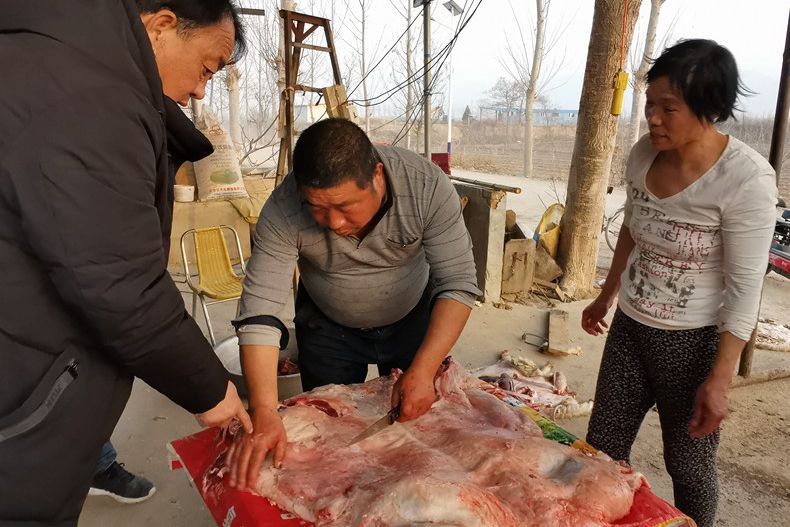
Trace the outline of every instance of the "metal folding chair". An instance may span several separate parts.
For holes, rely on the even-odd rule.
[[[181,236],[181,249],[187,283],[193,294],[192,311],[193,318],[196,314],[196,304],[199,299],[205,317],[211,344],[215,347],[216,341],[207,306],[215,304],[239,299],[242,292],[242,282],[246,274],[246,270],[239,235],[235,229],[226,225],[222,225],[215,227],[196,229],[189,229]],[[223,230],[229,230],[233,235],[237,245],[242,275],[237,275],[231,262]],[[194,280],[189,265],[189,260],[187,255],[186,240],[190,235],[193,240],[197,271],[197,285]]]

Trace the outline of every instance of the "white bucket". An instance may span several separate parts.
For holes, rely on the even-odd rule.
[[[193,202],[195,194],[195,187],[192,185],[174,185],[174,195],[175,201],[180,202]]]
[[[248,391],[242,375],[238,338],[234,336],[220,342],[214,349],[215,353],[228,371],[234,383],[242,396],[246,396]],[[302,393],[301,378],[299,373],[278,376],[278,400],[283,400]],[[291,330],[289,344],[285,350],[280,350],[279,359],[289,358],[296,363],[297,357],[297,349],[293,330]]]

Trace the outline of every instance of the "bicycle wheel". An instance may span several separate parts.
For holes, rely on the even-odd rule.
[[[605,237],[608,247],[614,252],[617,242],[620,230],[621,229],[624,216],[624,208],[622,206],[607,220],[605,230]]]

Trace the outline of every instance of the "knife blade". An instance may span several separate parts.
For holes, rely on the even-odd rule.
[[[376,421],[353,439],[348,445],[352,445],[365,439],[385,429],[396,421],[400,414],[400,405],[393,408],[385,415]]]

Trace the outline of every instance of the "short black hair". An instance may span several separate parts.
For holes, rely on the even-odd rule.
[[[706,120],[711,123],[722,122],[734,116],[734,111],[741,111],[737,105],[738,97],[751,93],[742,84],[735,59],[729,50],[712,40],[700,39],[679,40],[675,45],[664,50],[659,57],[655,59],[647,75],[648,84],[661,77],[668,77],[672,85],[681,92],[684,100],[691,110],[701,121]]]
[[[240,16],[239,8],[230,0],[135,0],[140,13],[155,13],[163,9],[171,10],[179,20],[179,31],[188,32],[192,29],[210,26],[221,22],[228,18],[232,20],[234,27],[234,37],[235,43],[233,52],[228,64],[235,64],[245,55],[247,46],[245,29]]]
[[[349,120],[338,118],[332,118],[317,122],[302,132],[296,144],[293,156],[293,173],[298,185],[302,187],[323,189],[335,186],[349,180],[354,180],[361,189],[367,188],[371,184],[376,166],[379,161],[372,143],[361,128]]]

